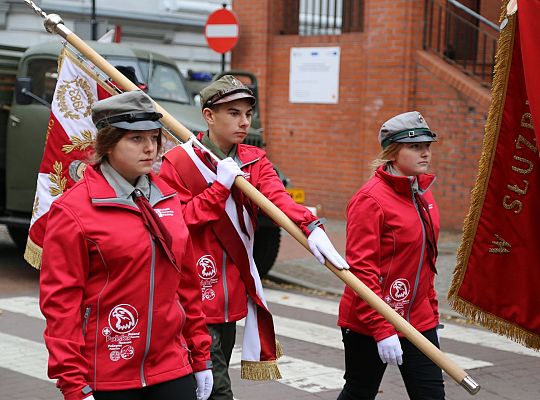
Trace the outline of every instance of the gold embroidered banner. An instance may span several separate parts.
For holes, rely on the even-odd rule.
[[[76,58],[68,49],[64,48],[59,57],[59,74],[51,106],[51,111],[46,136],[45,148],[37,179],[37,187],[28,239],[24,256],[25,260],[37,269],[41,267],[41,255],[48,211],[53,201],[60,196],[82,176],[89,154],[93,147],[96,129],[91,119],[91,107],[93,103],[104,96],[108,96],[96,83],[97,77]]]
[[[533,120],[540,121],[539,111],[538,96],[540,92],[540,80],[537,75],[540,68],[540,31],[536,28],[540,11],[540,1],[520,2],[517,14],[510,17],[499,38],[491,104],[487,121],[477,180],[471,195],[471,206],[464,224],[464,235],[458,252],[457,263],[448,297],[451,305],[458,312],[497,333],[505,335],[528,347],[540,349],[540,297],[537,292],[540,279],[540,211],[540,169],[539,156]],[[535,107],[531,107],[530,100],[535,98]]]

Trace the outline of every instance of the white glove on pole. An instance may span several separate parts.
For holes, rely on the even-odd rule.
[[[227,188],[230,189],[232,186],[237,175],[243,175],[243,173],[239,167],[236,163],[231,157],[228,157],[218,162],[217,167],[217,181]]]
[[[399,339],[396,333],[393,335],[382,340],[377,342],[377,346],[379,355],[382,362],[394,365],[401,365],[403,361],[402,360],[403,351],[402,351]]]
[[[203,371],[195,372],[194,374],[196,381],[197,387],[196,392],[197,400],[207,400],[212,392],[213,383],[213,379],[212,370],[208,369]]]
[[[309,247],[311,251],[319,262],[324,265],[325,263],[325,258],[337,268],[341,270],[344,269],[349,269],[348,265],[334,247],[323,229],[316,227],[310,234],[307,239]]]

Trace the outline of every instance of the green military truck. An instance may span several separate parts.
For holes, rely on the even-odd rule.
[[[27,49],[0,45],[0,224],[6,225],[11,237],[20,249],[25,247],[35,193],[37,176],[41,161],[52,99],[57,77],[57,58],[62,46],[59,42],[38,44]],[[192,132],[198,132],[206,129],[206,125],[182,75],[173,60],[156,53],[137,49],[121,44],[89,42],[90,46],[115,66],[126,67],[134,71],[137,81],[142,84],[149,95]],[[265,275],[271,268],[277,256],[280,240],[280,229],[261,214],[259,226],[256,233],[254,254],[261,276]],[[248,144],[263,147],[260,123],[257,119],[246,140]]]

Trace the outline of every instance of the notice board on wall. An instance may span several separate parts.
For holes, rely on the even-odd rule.
[[[331,104],[337,104],[339,100],[340,47],[296,47],[290,49],[289,103],[308,103]]]

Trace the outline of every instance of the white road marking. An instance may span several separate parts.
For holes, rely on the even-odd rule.
[[[286,337],[340,350],[343,350],[343,344],[341,338],[341,331],[337,328],[333,328],[309,322],[302,321],[274,315],[273,318],[277,335]],[[445,353],[450,359],[463,369],[467,370],[494,365],[492,363],[482,360],[478,360],[450,353]],[[239,321],[238,324],[243,326],[243,321]]]
[[[310,322],[274,315],[276,335],[341,350],[343,349],[340,330],[336,327],[330,327]],[[484,330],[472,328],[456,324],[446,323],[445,328],[439,332],[442,339],[448,339],[528,356],[540,357],[540,353],[524,347],[506,338]],[[315,390],[316,384],[320,387],[330,387],[335,380],[335,376],[342,376],[343,371],[335,369],[326,370],[325,366],[289,357],[280,359],[280,368],[283,363],[283,375],[292,377],[283,380],[289,382],[291,386],[297,387],[304,386],[306,391]],[[296,308],[314,311],[336,316],[338,311],[338,302],[269,289],[265,289],[265,294],[268,302]],[[13,298],[0,298],[0,309],[43,320],[44,318],[39,309],[37,297],[15,297]],[[453,354],[445,354],[464,369],[468,370],[492,365],[491,363]],[[314,382],[305,381],[305,375],[298,375],[298,371],[314,371]],[[46,361],[47,353],[44,345],[36,344],[42,347],[40,351]],[[325,371],[319,374],[316,372],[319,367]],[[327,380],[321,376],[333,376]],[[244,321],[240,321],[239,325],[243,327]],[[25,365],[22,361],[16,365]],[[35,349],[36,342],[26,341],[34,344]],[[2,340],[2,345],[8,341]],[[9,364],[4,367],[9,368]],[[49,380],[45,377],[41,379]]]
[[[279,382],[293,388],[311,393],[317,393],[325,391],[342,389],[344,382],[343,377],[344,371],[340,369],[329,367],[319,364],[285,355],[278,360],[278,365],[283,377]],[[241,366],[241,347],[235,346],[231,359],[230,367],[238,370]]]
[[[444,322],[445,328],[438,331],[442,339],[448,339],[513,353],[535,357],[540,357],[540,352],[525,347],[505,337],[480,328],[473,328],[458,324],[448,323]],[[265,289],[264,293],[267,301],[282,305],[315,311],[336,316],[338,315],[338,302],[290,293],[281,292],[276,290]]]
[[[277,290],[264,288],[264,293],[265,299],[269,302],[291,307],[300,308],[305,310],[309,310],[337,316],[339,303],[336,301],[321,299],[315,297],[311,297],[294,293],[289,293]]]
[[[48,353],[44,345],[36,342],[0,332],[0,367],[14,371],[31,377],[50,382],[54,384],[54,381],[49,379],[46,374],[47,368]]]
[[[5,298],[0,298],[0,309],[11,312],[16,313],[23,314],[30,317],[45,320],[39,308],[39,299],[36,297],[24,296],[19,297]]]

